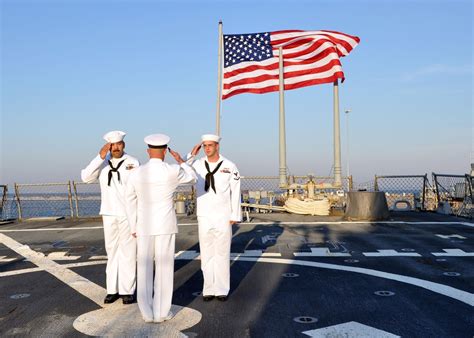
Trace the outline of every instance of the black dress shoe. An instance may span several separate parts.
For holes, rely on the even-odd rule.
[[[219,296],[216,296],[217,300],[222,301],[222,302],[227,301],[228,297],[229,296],[223,295]]]
[[[203,296],[203,301],[207,302],[210,301],[216,297],[212,295],[205,295],[207,296]]]
[[[105,305],[106,304],[109,304],[115,302],[119,297],[119,295],[117,294],[107,294],[104,300]]]
[[[123,304],[131,304],[135,302],[135,298],[134,295],[121,295]]]

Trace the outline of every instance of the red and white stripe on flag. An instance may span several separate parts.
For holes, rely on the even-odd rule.
[[[284,89],[288,90],[307,86],[333,82],[337,79],[344,79],[344,75],[339,58],[347,55],[357,46],[360,41],[358,37],[338,32],[321,30],[317,31],[288,30],[263,33],[232,35],[224,35],[224,66],[222,99],[226,99],[232,96],[243,93],[267,93],[279,90],[279,47],[282,46],[284,69]]]

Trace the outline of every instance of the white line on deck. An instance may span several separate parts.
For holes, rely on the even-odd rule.
[[[200,312],[189,308],[173,305],[174,316],[172,324],[153,325],[144,323],[141,319],[141,314],[136,304],[124,306],[118,302],[106,306],[102,300],[107,290],[67,268],[107,263],[104,261],[93,261],[61,265],[44,256],[44,254],[37,252],[5,235],[0,233],[0,242],[12,250],[26,258],[31,262],[60,280],[70,287],[99,305],[101,309],[86,313],[78,317],[73,323],[73,327],[80,332],[95,336],[131,336],[139,332],[143,332],[142,327],[146,329],[144,336],[163,337],[181,337],[185,336],[178,330],[184,330],[198,323],[202,316]]]
[[[347,266],[308,261],[276,258],[263,258],[239,257],[234,260],[246,261],[294,265],[305,266],[328,269],[352,272],[388,279],[420,287],[428,290],[457,300],[472,306],[474,306],[474,294],[445,285],[424,280],[417,278],[401,275],[370,269]]]
[[[79,259],[82,256],[66,256],[66,252],[52,252],[47,255],[48,258],[56,261],[75,260]]]
[[[325,247],[319,248],[310,247],[311,252],[296,252],[295,251],[294,256],[299,257],[350,257],[351,255],[350,253],[336,252],[330,252],[329,248]]]
[[[411,252],[398,252],[395,250],[390,249],[388,250],[377,250],[377,252],[363,252],[363,255],[369,257],[377,257],[398,256],[417,257],[421,257],[421,255],[417,253]]]
[[[99,255],[97,256],[92,256],[88,259],[93,260],[107,260],[107,256],[105,255]]]
[[[0,230],[0,233],[17,232],[24,232],[45,231],[67,231],[86,230],[90,230],[103,229],[103,226],[98,226],[94,227],[78,227],[58,228],[43,228],[23,229],[10,229]]]
[[[75,290],[102,307],[103,303],[102,299],[104,294],[104,288],[96,284],[63,266],[44,256],[44,254],[32,250],[28,245],[24,245],[3,234],[0,234],[0,242],[12,250],[26,258],[32,263],[45,270]]]
[[[0,278],[2,277],[13,276],[22,274],[35,272],[44,271],[44,269],[39,267],[35,267],[33,268],[22,269],[14,270],[10,271],[0,272]],[[106,264],[108,262],[105,260],[98,260],[96,261],[81,262],[65,264],[60,265],[65,268],[71,268],[87,266]]]
[[[230,258],[234,261],[246,261],[304,266],[352,272],[393,280],[423,288],[428,290],[457,300],[472,306],[474,306],[474,294],[445,285],[424,280],[417,278],[401,275],[370,269],[309,261],[262,257],[244,257],[241,255]],[[28,246],[22,245],[14,240],[0,233],[0,242],[7,246],[43,269],[51,273],[61,280],[100,305],[103,306],[101,297],[103,297],[104,289],[66,268],[72,264],[60,265],[44,257],[44,255],[31,250]],[[177,259],[190,260],[198,259],[199,255],[194,251],[181,251],[176,254]],[[73,263],[75,267],[86,265],[92,265],[101,263],[92,261],[93,262]],[[99,299],[95,293],[98,289],[92,290],[93,286],[99,289]],[[4,276],[2,272],[0,276]],[[85,281],[88,283],[80,283]],[[85,294],[90,294],[90,297]]]
[[[5,258],[8,256],[0,256],[0,263],[4,263],[13,261],[17,258]]]
[[[465,257],[472,257],[474,256],[474,252],[466,252],[460,249],[443,249],[444,252],[433,252],[432,254],[435,256],[446,256]]]
[[[231,253],[230,256],[233,257],[241,256],[244,257],[281,257],[281,254],[279,253],[265,252],[265,253],[261,250],[245,250],[244,253]]]
[[[240,225],[284,225],[320,225],[343,224],[399,224],[422,225],[462,225],[472,227],[474,227],[474,223],[462,222],[443,222],[433,221],[429,222],[423,221],[418,222],[414,221],[382,221],[378,222],[358,221],[337,221],[327,222],[323,221],[307,222],[283,222],[271,221],[269,222],[241,222]],[[0,230],[0,233],[17,232],[46,231],[63,231],[86,230],[90,230],[103,229],[103,226],[97,226],[95,227],[78,227],[56,228],[43,228],[21,229],[4,229]],[[197,221],[192,223],[183,223],[177,225],[179,226],[198,226]]]
[[[467,238],[457,234],[445,235],[440,234],[436,234],[436,236],[437,236],[444,239],[454,238],[463,239],[467,239]]]
[[[311,337],[353,337],[376,338],[400,338],[400,336],[395,335],[385,331],[366,325],[354,321],[350,322],[339,324],[317,329],[310,330],[302,332],[304,334]]]

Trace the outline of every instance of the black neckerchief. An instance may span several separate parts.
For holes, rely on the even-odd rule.
[[[214,177],[214,175],[219,169],[223,161],[219,162],[214,170],[211,173],[209,165],[207,161],[205,161],[205,166],[208,172],[205,177],[205,191],[207,192],[209,189],[210,186],[214,191],[216,193]]]
[[[120,161],[117,166],[118,167],[114,168],[111,161],[109,160],[108,159],[108,163],[111,169],[109,170],[108,177],[108,185],[109,187],[112,179],[112,176],[113,172],[117,172],[118,182],[121,182],[120,173],[118,170],[125,160],[125,159],[121,161]]]

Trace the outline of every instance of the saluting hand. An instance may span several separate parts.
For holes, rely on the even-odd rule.
[[[191,150],[191,155],[194,156],[198,154],[201,148],[202,144],[202,142],[199,143],[193,147],[192,152]]]
[[[170,148],[168,148],[170,153],[173,157],[178,163],[179,164],[184,163],[184,161],[181,157],[179,153],[174,151]]]
[[[101,158],[104,159],[105,159],[106,156],[109,151],[110,151],[111,147],[111,143],[106,143],[101,149],[99,153]]]

